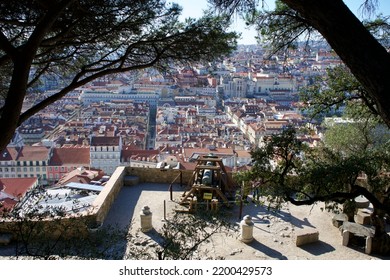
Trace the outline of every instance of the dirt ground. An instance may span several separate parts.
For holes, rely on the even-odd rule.
[[[313,260],[377,260],[384,259],[383,257],[364,253],[364,244],[343,246],[341,232],[332,223],[333,213],[321,210],[322,204],[311,206],[297,206],[287,203],[278,211],[269,211],[267,207],[255,205],[248,197],[249,204],[243,206],[241,217],[247,215],[251,216],[254,223],[253,234],[254,240],[247,244],[240,241],[240,231],[236,232],[231,236],[223,234],[214,235],[211,241],[201,248],[208,251],[208,257],[213,258],[221,257],[227,260]],[[136,202],[132,218],[134,222],[133,230],[140,229],[139,214],[143,206],[148,205],[153,213],[153,226],[156,231],[164,224],[164,199],[166,206],[165,215],[169,217],[172,209],[176,208],[182,192],[178,191],[174,192],[172,202],[168,192],[164,190],[157,190],[150,186],[150,190],[145,184]],[[295,243],[296,232],[305,228],[313,228],[319,231],[319,241],[298,247]],[[228,210],[232,212],[232,221],[239,229],[240,218],[240,209],[237,205]],[[145,234],[141,232],[139,238],[152,238],[151,233]]]
[[[265,206],[258,206],[252,202],[249,196],[248,203],[242,207],[241,218],[247,215],[251,217],[254,224],[253,231],[253,241],[249,243],[241,242],[239,229],[240,217],[240,207],[236,205],[229,208],[231,215],[230,222],[234,224],[238,230],[231,235],[221,234],[212,235],[211,242],[203,244],[199,250],[207,251],[207,259],[244,260],[373,260],[390,259],[379,256],[365,254],[363,245],[343,246],[341,232],[332,223],[332,218],[334,214],[321,210],[322,204],[311,206],[294,206],[286,202],[279,211],[269,211]],[[113,204],[105,220],[103,225],[113,225],[126,228],[131,224],[130,232],[138,238],[137,242],[143,246],[147,246],[155,241],[159,231],[164,224],[173,214],[173,210],[178,207],[178,203],[183,193],[183,189],[179,186],[174,186],[171,201],[171,195],[166,184],[140,184],[136,186],[123,187]],[[319,231],[319,241],[298,247],[295,243],[296,232],[305,228],[312,228]],[[140,232],[140,212],[145,205],[149,206],[152,213],[153,231],[146,233]],[[0,246],[0,259],[7,259],[14,254],[13,246]]]

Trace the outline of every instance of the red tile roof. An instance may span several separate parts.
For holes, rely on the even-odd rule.
[[[212,153],[213,154],[219,156],[223,155],[226,156],[233,156],[234,154],[234,150],[231,148],[216,148],[211,150],[208,148],[184,148],[183,151],[184,157],[187,159],[194,155],[194,154],[205,155]]]
[[[91,146],[119,146],[120,138],[120,137],[113,136],[115,137],[105,136],[103,137],[92,137],[91,142]]]
[[[45,147],[41,146],[25,146],[20,149],[13,148],[7,147],[0,155],[0,161],[6,161],[10,160],[19,161],[43,161],[49,159],[49,156],[50,148]]]
[[[26,192],[36,184],[38,179],[36,177],[32,177],[30,178],[0,178],[0,190],[5,193],[7,194],[15,197],[24,196]]]
[[[83,167],[82,168],[78,168],[72,171],[65,175],[59,180],[58,184],[60,185],[64,185],[71,182],[81,183],[85,183],[87,184],[91,182],[93,180],[98,180],[102,178],[103,175],[104,177],[104,173],[102,170],[98,169],[87,169]]]
[[[56,166],[69,165],[76,166],[74,165],[83,166],[89,166],[90,162],[90,156],[89,147],[62,147],[60,148],[54,148],[53,150],[53,154],[50,161],[49,165]]]
[[[125,159],[125,160],[134,156],[147,158],[147,157],[151,158],[156,156],[161,152],[158,150],[146,150],[133,148],[132,146],[126,146],[122,148],[122,158]]]

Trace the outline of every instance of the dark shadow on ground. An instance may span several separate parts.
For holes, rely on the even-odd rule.
[[[153,227],[153,229],[147,232],[145,232],[143,233],[155,242],[161,246],[163,245],[164,239],[158,231],[156,231]]]
[[[140,197],[143,192],[166,191],[167,195],[166,199],[169,200],[170,197],[169,192],[169,184],[143,183],[136,186],[126,186],[122,187],[107,216],[104,222],[103,226],[114,226],[120,229],[124,229],[132,227],[132,222],[136,214],[134,211]],[[147,233],[148,236],[158,243],[161,243],[161,238],[157,232],[154,229]],[[173,191],[175,192],[179,191],[183,188],[178,184],[173,184]],[[120,251],[125,255],[127,244],[123,244],[125,245],[121,248],[116,248],[116,250]]]
[[[275,250],[261,243],[255,239],[250,243],[248,244],[247,245],[260,252],[261,252],[270,258],[274,259],[283,260],[287,260],[288,258],[278,251]]]
[[[260,205],[253,203],[249,198],[249,202],[243,206],[242,217],[246,215],[250,215],[254,223],[270,224],[270,218],[275,217],[287,222],[291,223],[294,227],[299,228],[314,227],[308,220],[306,217],[303,219],[299,219],[295,217],[290,213],[283,210],[274,209],[270,209],[270,208],[264,205]],[[239,217],[237,208],[235,209],[237,217]]]
[[[300,249],[304,250],[313,255],[317,256],[335,251],[335,248],[329,244],[320,240],[321,241],[319,241],[312,243],[303,245],[299,247]]]
[[[122,228],[126,228],[130,226],[132,219],[134,215],[134,209],[139,199],[142,192],[167,191],[167,199],[169,199],[168,184],[162,184],[144,183],[136,186],[126,186],[122,187],[107,216],[104,223],[106,225],[114,225],[118,226]],[[180,188],[180,186],[174,186],[175,190]]]
[[[352,249],[361,253],[365,254],[365,245],[356,243],[356,242],[351,244],[351,241],[348,245],[348,248]],[[382,255],[380,255],[373,253],[369,255],[372,256],[382,260],[390,260],[390,256]]]

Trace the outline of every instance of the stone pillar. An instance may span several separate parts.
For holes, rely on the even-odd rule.
[[[151,212],[149,207],[148,206],[144,206],[141,211],[140,213],[141,231],[143,232],[147,232],[151,230],[153,228],[152,223],[152,212]]]
[[[373,238],[369,236],[367,237],[366,238],[365,253],[367,254],[371,254],[372,248],[372,242]]]
[[[252,216],[246,215],[240,223],[240,229],[241,231],[240,236],[240,240],[245,243],[249,243],[253,241],[253,230],[254,224],[251,217]]]
[[[344,246],[348,246],[349,240],[350,232],[346,230],[345,229],[342,233],[342,245]]]
[[[190,200],[189,211],[195,211],[197,208],[197,197],[195,196]]]
[[[215,212],[218,211],[218,199],[212,199],[211,202],[211,210]]]

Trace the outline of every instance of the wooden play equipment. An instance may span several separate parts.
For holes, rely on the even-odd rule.
[[[229,202],[227,196],[233,196],[237,187],[231,178],[229,177],[221,158],[212,154],[207,155],[201,155],[197,160],[197,164],[189,183],[190,190],[186,191],[183,195],[180,204],[185,205],[189,205],[189,210],[195,210],[198,203],[204,201],[209,205],[212,210],[218,209],[218,202],[221,201],[227,205]]]

